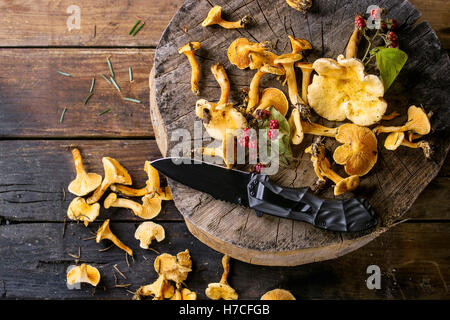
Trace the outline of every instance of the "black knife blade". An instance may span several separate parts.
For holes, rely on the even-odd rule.
[[[377,225],[374,210],[366,200],[357,198],[328,200],[319,198],[312,194],[308,188],[285,188],[272,183],[267,175],[258,174],[226,169],[217,165],[210,164],[192,159],[184,158],[164,158],[156,160],[151,163],[153,167],[169,178],[199,191],[207,193],[217,199],[237,204],[254,209],[259,216],[265,213],[275,216],[307,222],[318,228],[341,232],[357,232],[369,229]]]

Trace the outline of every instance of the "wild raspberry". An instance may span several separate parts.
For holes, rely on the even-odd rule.
[[[383,30],[383,31],[387,30],[387,24],[384,22],[382,22],[381,25],[381,30]]]
[[[388,40],[392,42],[394,42],[398,41],[398,37],[394,32],[390,31],[387,36]]]
[[[277,129],[279,128],[279,124],[278,120],[272,119],[274,120],[270,120],[269,123],[269,128],[272,129]]]
[[[242,137],[246,138],[250,137],[250,128],[246,128],[242,130]]]
[[[278,136],[279,135],[279,131],[276,129],[270,129],[267,134],[269,139],[271,140],[275,140]]]
[[[398,29],[398,21],[396,19],[392,19],[391,24],[391,25],[390,29],[394,31]]]
[[[255,166],[255,170],[257,173],[261,173],[261,170],[267,166],[263,165],[265,164],[259,163]]]
[[[391,48],[397,48],[398,46],[398,40],[394,41],[391,41],[391,44],[388,46]]]
[[[238,139],[238,143],[242,148],[246,148],[247,147],[249,142],[248,143],[248,138],[242,136]]]
[[[358,29],[363,29],[366,25],[366,21],[361,15],[357,15],[355,18],[355,27]]]
[[[253,139],[249,141],[248,144],[248,148],[254,150],[258,149],[257,148],[257,140],[255,139]]]

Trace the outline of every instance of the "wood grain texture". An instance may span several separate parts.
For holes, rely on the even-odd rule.
[[[0,78],[0,137],[127,137],[152,137],[153,133],[148,110],[148,75],[153,62],[154,49],[87,49],[83,50],[63,49],[0,49],[0,67],[2,71]],[[142,104],[124,101],[118,91],[101,77],[101,73],[109,76],[109,69],[106,59],[109,55],[116,79],[123,96],[140,100]],[[93,76],[96,79],[93,94],[87,104],[83,104],[89,93]],[[128,70],[132,66],[134,82],[130,84]],[[63,109],[67,108],[62,124],[59,122]],[[60,75],[57,71],[69,73],[71,77]],[[101,112],[109,108],[111,112],[98,116]]]
[[[27,1],[23,0],[15,0],[13,1],[2,1],[0,8],[2,12],[2,24],[0,28],[0,39],[1,46],[94,46],[111,47],[115,46],[126,47],[142,46],[147,47],[156,45],[162,32],[182,2],[181,0],[170,1],[146,0],[136,0],[132,1],[120,0],[75,1],[65,0],[60,1],[48,0]],[[80,29],[68,30],[67,21],[70,15],[66,9],[72,5],[76,5],[80,8],[81,16]],[[138,19],[137,16],[146,24],[134,38],[128,33]]]
[[[240,299],[259,299],[262,294],[271,289],[280,288],[291,290],[297,299],[448,299],[449,267],[448,244],[441,239],[447,239],[450,232],[450,224],[416,224],[404,223],[394,228],[363,248],[336,260],[295,267],[270,267],[249,265],[232,259],[229,283],[237,290]],[[61,224],[47,223],[0,225],[0,255],[2,259],[0,266],[0,297],[12,299],[18,298],[83,299],[131,299],[132,295],[123,288],[115,288],[114,273],[118,284],[131,284],[129,290],[134,291],[140,286],[153,282],[157,276],[152,265],[156,255],[153,251],[140,249],[138,241],[133,238],[138,223],[111,223],[111,230],[126,244],[134,250],[134,261],[129,259],[130,267],[126,262],[124,252],[115,247],[103,252],[97,251],[111,246],[108,240],[98,244],[93,240],[82,240],[92,236],[100,224],[95,223],[87,228],[80,224],[68,223],[64,238],[61,233]],[[186,285],[197,293],[199,299],[207,299],[204,293],[208,283],[218,281],[222,272],[220,261],[222,255],[199,242],[189,233],[184,224],[161,223],[166,230],[166,239],[159,243],[152,244],[153,249],[173,254],[189,248],[193,261],[193,271],[189,274]],[[101,274],[102,280],[92,296],[92,287],[84,284],[80,290],[67,290],[65,279],[67,268],[77,262],[69,254],[77,255],[80,247],[81,256],[78,263],[84,262],[97,267]],[[380,290],[368,290],[364,282],[370,276],[366,272],[368,265],[378,265],[382,273]],[[123,279],[114,268],[115,264],[127,279]]]
[[[426,22],[414,25],[420,14],[408,1],[379,1],[379,5],[387,9],[390,17],[395,17],[400,23],[399,35],[402,49],[408,53],[409,59],[395,84],[384,96],[389,103],[388,112],[396,110],[404,114],[410,104],[424,105],[434,111],[433,132],[428,138],[436,145],[436,162],[426,161],[421,153],[404,148],[391,152],[380,147],[378,165],[363,180],[355,195],[368,198],[380,217],[379,228],[371,233],[344,235],[315,229],[307,224],[266,216],[257,219],[253,211],[217,201],[208,196],[171,181],[175,203],[184,217],[191,231],[201,240],[214,248],[246,262],[271,265],[294,265],[332,258],[356,249],[385,231],[410,208],[415,199],[438,172],[448,152],[448,95],[447,88],[450,83],[449,58],[440,45],[435,33]],[[186,110],[186,105],[194,106],[198,98],[190,93],[188,76],[190,68],[184,56],[178,55],[177,48],[189,41],[200,41],[203,47],[196,55],[201,67],[200,96],[214,102],[219,96],[219,88],[209,70],[211,65],[219,61],[226,67],[232,86],[231,101],[238,102],[238,89],[248,86],[254,71],[238,70],[227,61],[226,52],[229,45],[235,38],[246,37],[253,41],[271,41],[277,54],[289,51],[288,34],[309,40],[315,49],[308,59],[312,61],[319,56],[334,57],[343,52],[353,28],[354,12],[363,12],[374,1],[360,1],[352,3],[336,1],[335,6],[325,1],[315,1],[312,10],[306,17],[286,6],[284,1],[260,2],[256,0],[247,2],[243,5],[240,1],[214,2],[223,6],[231,21],[250,13],[257,25],[245,30],[226,30],[214,27],[202,28],[200,23],[213,4],[209,1],[187,1],[176,15],[163,34],[155,55],[155,84],[156,110],[151,110],[158,118],[158,125],[166,131],[156,136],[163,141],[158,145],[167,145],[167,156],[178,141],[171,141],[171,132],[181,127],[193,133],[194,108]],[[297,149],[296,158],[290,167],[278,173],[273,179],[281,185],[292,187],[302,187],[310,185],[315,179],[309,157],[301,152],[312,140],[307,140]],[[268,77],[262,83],[262,87],[282,87],[272,78]],[[332,151],[338,145],[329,139],[326,146]],[[393,124],[405,123],[407,117],[403,116]],[[180,26],[187,26],[188,34],[180,30]],[[324,121],[325,125],[334,126],[338,124]],[[324,197],[333,197],[332,192],[326,192]],[[379,140],[381,147],[385,140],[382,135]],[[312,247],[317,251],[317,255],[310,251]],[[342,168],[335,168],[342,174]]]
[[[147,176],[144,170],[144,162],[159,158],[160,154],[154,140],[90,140],[79,141],[75,140],[23,141],[0,141],[0,166],[1,170],[0,181],[0,218],[11,222],[26,221],[40,221],[63,222],[67,215],[67,208],[75,196],[68,192],[67,187],[75,177],[75,170],[68,146],[77,146],[81,151],[85,167],[88,172],[94,172],[103,176],[104,172],[101,160],[105,155],[118,160],[129,172],[133,180],[133,186],[140,188],[144,186]],[[103,209],[103,201],[99,220],[110,219],[114,221],[142,221],[129,210],[119,208]],[[162,213],[155,220],[176,221],[183,221],[172,202],[164,201]],[[139,198],[133,200],[140,202]],[[163,177],[161,183],[165,183]]]
[[[124,46],[128,47],[143,46],[156,46],[163,30],[177,10],[183,4],[183,0],[164,1],[152,0],[137,0],[133,1],[117,0],[104,0],[96,1],[82,0],[75,3],[81,8],[81,29],[69,31],[66,24],[69,15],[66,11],[68,6],[73,5],[73,1],[65,0],[61,1],[47,0],[28,1],[24,0],[15,0],[13,1],[3,1],[0,5],[3,23],[0,27],[0,46]],[[448,26],[450,3],[445,0],[412,0],[411,3],[417,7],[422,14],[421,20],[427,20],[437,33],[444,47],[450,49],[450,34]],[[129,36],[128,32],[137,20],[136,16],[141,17],[146,24],[136,37]]]

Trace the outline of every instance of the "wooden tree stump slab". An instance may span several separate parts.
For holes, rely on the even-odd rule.
[[[379,224],[375,230],[357,234],[344,234],[316,229],[305,223],[269,216],[258,218],[252,210],[215,200],[208,195],[169,180],[175,203],[182,214],[190,231],[203,242],[218,251],[252,264],[293,266],[339,257],[366,244],[391,227],[401,218],[427,184],[435,177],[445,158],[450,144],[448,140],[449,123],[448,88],[450,84],[449,57],[442,48],[436,34],[425,21],[415,25],[420,13],[406,0],[375,1],[371,0],[346,1],[313,0],[313,6],[306,16],[292,9],[282,0],[267,1],[249,0],[214,1],[206,0],[189,0],[178,11],[164,32],[156,50],[154,68],[150,77],[151,114],[158,145],[163,155],[168,156],[179,141],[172,138],[172,132],[179,128],[188,129],[193,137],[195,115],[194,108],[197,99],[218,100],[220,89],[210,71],[211,65],[220,62],[226,67],[231,83],[231,101],[239,103],[239,90],[249,86],[254,71],[237,69],[227,60],[227,48],[237,37],[245,37],[254,42],[270,41],[273,45],[273,51],[278,54],[290,51],[288,35],[309,40],[315,48],[307,60],[312,61],[319,57],[335,58],[344,51],[353,29],[353,20],[356,13],[364,13],[369,5],[376,4],[388,10],[388,17],[396,18],[401,26],[398,32],[401,47],[410,57],[395,83],[384,96],[389,104],[387,112],[397,111],[404,115],[389,123],[396,125],[406,122],[406,111],[409,106],[423,104],[426,109],[434,112],[432,119],[432,132],[427,138],[436,146],[435,161],[427,161],[421,151],[405,148],[392,152],[382,148],[386,134],[379,137],[379,160],[370,173],[362,178],[361,184],[354,195],[367,198],[378,213]],[[301,151],[312,142],[312,136],[307,136],[302,144],[294,150],[295,159],[289,168],[283,168],[272,180],[284,186],[295,187],[309,186],[316,179],[309,157]],[[222,5],[225,19],[234,20],[250,14],[256,23],[250,29],[226,30],[215,26],[202,29],[201,23],[213,5]],[[178,54],[177,49],[189,41],[200,41],[203,48],[195,53],[201,68],[200,97],[192,95],[190,88],[190,67],[185,56]],[[287,91],[274,77],[264,77],[261,88],[274,87]],[[332,139],[327,139],[326,146],[331,152],[338,144]],[[333,199],[331,186],[322,196]],[[336,126],[340,123],[323,121],[323,125]],[[334,166],[338,173],[345,174],[342,167]]]

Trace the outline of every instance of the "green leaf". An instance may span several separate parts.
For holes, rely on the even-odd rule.
[[[378,67],[380,71],[380,76],[384,86],[386,92],[397,77],[400,72],[405,64],[408,58],[407,54],[401,50],[396,48],[387,48],[379,47],[376,49],[379,49],[376,54],[376,58]]]
[[[289,161],[292,157],[292,151],[289,136],[290,138],[290,126],[286,118],[278,111],[274,107],[270,107],[269,110],[270,114],[269,119],[263,121],[259,121],[258,125],[259,129],[265,129],[264,133],[262,138],[268,140],[267,133],[269,129],[269,124],[270,120],[278,120],[279,124],[279,133],[278,138],[272,141],[272,145],[276,148],[278,147],[279,152],[272,154],[270,148],[271,144],[269,140],[267,144],[269,149],[268,151],[272,158],[279,157],[280,164],[288,165]]]

